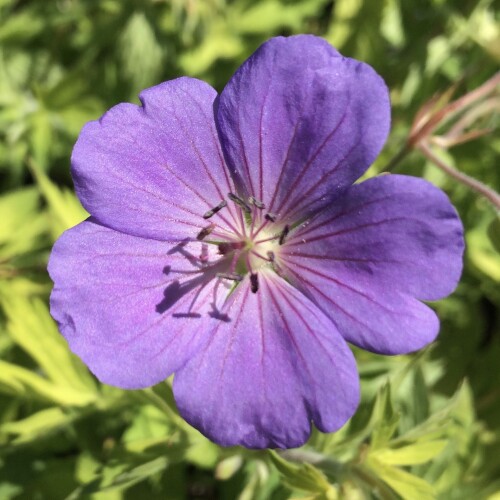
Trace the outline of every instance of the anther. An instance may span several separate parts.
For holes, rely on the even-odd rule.
[[[251,291],[253,293],[255,293],[259,290],[258,275],[253,273],[249,275],[251,276],[250,277]]]
[[[275,222],[277,218],[277,216],[275,214],[271,213],[266,213],[264,217],[267,220],[271,222]]]
[[[244,248],[245,246],[245,242],[241,241],[239,242],[227,242],[219,243],[218,246],[218,253],[222,255],[225,255],[234,250],[239,250]]]
[[[232,193],[228,193],[228,198],[232,201],[238,205],[247,213],[251,213],[251,208],[245,201],[234,194]]]
[[[262,209],[261,210],[266,208],[266,205],[262,202],[258,200],[253,196],[250,196],[248,199],[249,204],[252,205],[256,206],[258,209]]]
[[[207,237],[214,229],[215,228],[215,224],[212,223],[204,228],[197,234],[196,239],[200,241]]]
[[[279,237],[279,245],[283,245],[285,239],[289,232],[289,225],[285,225]]]
[[[243,280],[243,276],[237,273],[218,273],[217,272],[216,277],[220,278],[234,281],[238,281],[238,282]]]
[[[206,219],[210,218],[218,212],[227,205],[227,201],[225,200],[223,200],[216,206],[210,210],[203,214],[203,218]]]

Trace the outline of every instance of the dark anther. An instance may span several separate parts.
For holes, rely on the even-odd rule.
[[[248,199],[249,204],[252,205],[256,206],[259,209],[265,209],[266,207],[266,205],[262,202],[258,200],[253,196],[250,196]]]
[[[234,194],[232,193],[228,193],[228,195],[229,199],[238,205],[247,213],[251,213],[251,207],[243,200]]]
[[[233,250],[231,243],[220,243],[218,246],[218,253],[221,255],[225,255],[229,253],[229,252]]]
[[[200,231],[196,237],[197,240],[201,241],[211,233],[215,227],[215,225],[214,224],[210,224],[210,225],[204,228]]]
[[[275,222],[277,218],[277,216],[275,214],[271,213],[266,213],[264,217],[265,217],[265,219],[271,222]]]
[[[274,262],[275,260],[275,255],[273,251],[268,251],[267,254],[268,257],[271,262]]]
[[[237,273],[218,273],[215,275],[219,278],[235,281],[242,281],[243,277],[243,276]]]
[[[258,275],[253,273],[251,274],[250,275],[250,279],[251,289],[252,293],[255,293],[259,290]]]
[[[225,200],[223,200],[216,206],[210,210],[206,212],[203,216],[204,219],[206,219],[210,218],[218,212],[227,205],[227,201]]]
[[[241,241],[239,242],[227,242],[219,243],[218,246],[218,253],[222,255],[225,255],[234,250],[239,250],[244,248],[245,246],[245,242]]]
[[[279,245],[283,245],[285,239],[289,232],[289,225],[285,225],[279,237]]]

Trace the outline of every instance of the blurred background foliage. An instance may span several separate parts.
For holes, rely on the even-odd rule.
[[[434,95],[457,83],[457,96],[473,90],[495,74],[500,60],[500,26],[491,0],[47,0],[0,0],[0,499],[187,499],[339,499],[500,499],[500,275],[498,214],[486,200],[445,174],[415,150],[398,165],[398,172],[426,177],[448,193],[465,223],[467,245],[464,276],[453,296],[435,305],[443,325],[438,342],[419,354],[389,358],[356,351],[362,380],[362,405],[352,421],[338,433],[326,435],[315,432],[304,448],[280,452],[222,449],[209,442],[177,415],[169,381],[148,390],[128,392],[100,385],[68,350],[47,310],[51,284],[46,272],[47,257],[58,235],[87,216],[74,195],[69,174],[69,154],[82,125],[120,101],[134,101],[142,88],[182,75],[202,78],[221,90],[233,71],[254,49],[271,36],[308,32],[323,36],[345,54],[368,62],[386,79],[393,101],[393,128],[388,144],[368,175],[382,172],[406,141],[416,111]],[[492,133],[442,152],[448,164],[499,191],[500,136]],[[498,129],[498,98],[482,118],[482,128]]]

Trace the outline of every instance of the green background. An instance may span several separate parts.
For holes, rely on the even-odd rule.
[[[334,435],[314,433],[304,448],[281,453],[218,448],[182,421],[175,409],[169,381],[148,390],[127,392],[100,385],[70,352],[47,311],[51,283],[45,269],[51,246],[60,233],[86,217],[73,193],[69,170],[70,151],[83,124],[120,101],[136,102],[140,89],[183,75],[201,78],[220,90],[239,64],[270,36],[307,32],[323,36],[345,55],[368,62],[384,77],[390,89],[393,106],[393,128],[386,147],[368,175],[380,173],[404,144],[417,110],[435,94],[458,82],[457,96],[479,86],[494,74],[500,60],[500,28],[491,0],[169,0],[0,0],[0,499],[166,499],[284,499],[288,498],[345,499],[500,499],[500,286],[500,224],[490,203],[454,180],[413,151],[396,168],[401,173],[423,176],[445,190],[457,208],[466,228],[465,271],[457,291],[447,299],[433,305],[443,322],[438,342],[418,354],[388,358],[356,350],[362,385],[362,405],[350,424]],[[442,153],[447,162],[498,191],[500,187],[500,138],[492,133]],[[490,111],[477,126],[495,129],[498,125],[498,90]]]

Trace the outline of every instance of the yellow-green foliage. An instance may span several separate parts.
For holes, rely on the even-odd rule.
[[[45,268],[52,243],[62,232],[87,216],[73,192],[69,171],[71,149],[82,125],[120,101],[136,101],[140,89],[183,74],[207,80],[220,91],[234,70],[258,45],[271,36],[307,32],[323,36],[346,55],[367,61],[388,81],[393,105],[393,129],[387,146],[368,175],[381,172],[403,144],[417,109],[435,94],[458,82],[461,93],[479,86],[497,70],[500,57],[500,30],[493,0],[39,0],[0,0],[0,499],[241,498],[246,500],[296,498],[327,499],[495,499],[500,492],[500,313],[500,221],[488,203],[413,152],[399,167],[399,172],[426,177],[447,191],[465,223],[467,243],[466,268],[457,293],[436,306],[443,326],[438,343],[421,354],[389,358],[356,351],[362,379],[362,401],[358,413],[347,426],[331,436],[315,432],[304,449],[263,452],[217,448],[178,416],[169,381],[145,391],[126,392],[100,385],[81,362],[72,355],[49,314],[48,301],[51,285]],[[490,134],[447,151],[449,164],[498,190],[500,186],[500,135]],[[482,126],[493,129],[498,126],[498,112],[489,114]]]

